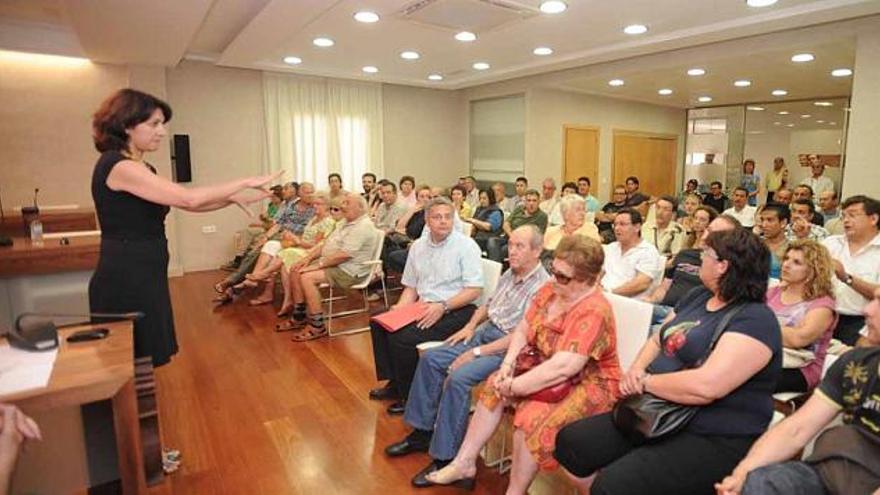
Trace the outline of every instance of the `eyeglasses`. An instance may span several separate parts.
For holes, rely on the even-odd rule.
[[[704,250],[700,252],[700,259],[702,260],[706,258],[707,257],[711,258],[718,262],[722,261],[724,260],[717,255],[717,254],[709,252],[710,251]]]
[[[566,285],[570,283],[574,278],[574,277],[564,274],[560,272],[551,266],[549,271],[551,275],[553,275],[558,283],[561,285]]]
[[[341,208],[339,207],[331,207],[330,210],[332,212],[337,212],[341,211]]]

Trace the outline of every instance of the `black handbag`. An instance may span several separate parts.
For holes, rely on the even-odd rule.
[[[699,409],[700,406],[684,405],[666,400],[649,393],[645,393],[627,397],[617,402],[612,411],[612,422],[619,431],[633,440],[640,443],[648,439],[656,439],[677,432],[687,425]],[[728,310],[716,327],[706,351],[700,360],[695,363],[694,368],[702,365],[714,348],[720,336],[731,320],[742,308],[745,304],[737,304]]]

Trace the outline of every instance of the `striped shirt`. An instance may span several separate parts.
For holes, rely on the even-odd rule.
[[[315,214],[314,206],[310,205],[301,210],[299,207],[299,200],[287,205],[283,208],[279,210],[274,219],[274,220],[282,229],[290,231],[297,235],[301,235],[306,226]]]
[[[496,290],[489,300],[488,305],[488,317],[491,322],[505,333],[510,333],[522,319],[524,313],[537,291],[551,278],[540,262],[537,266],[521,278],[517,279],[516,275],[509,269],[500,277]]]
[[[415,288],[420,300],[431,302],[447,301],[465,288],[480,288],[484,286],[483,280],[480,248],[473,239],[467,237],[454,228],[447,237],[439,243],[434,243],[430,234],[424,235],[414,242],[410,248],[401,282],[405,287]]]

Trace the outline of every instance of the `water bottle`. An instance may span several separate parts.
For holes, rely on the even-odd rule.
[[[38,218],[30,223],[30,237],[33,242],[42,241],[43,237],[43,227],[41,222]]]

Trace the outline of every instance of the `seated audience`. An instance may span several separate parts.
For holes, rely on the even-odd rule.
[[[472,487],[475,479],[477,456],[501,420],[505,404],[515,405],[512,462],[508,494],[525,494],[537,472],[555,469],[558,463],[552,457],[555,433],[565,425],[580,418],[609,411],[617,397],[620,375],[616,345],[616,332],[613,311],[597,283],[603,264],[602,248],[598,241],[575,235],[563,238],[556,251],[552,266],[553,279],[542,287],[531,302],[524,318],[514,331],[500,370],[489,378],[477,405],[461,447],[453,460],[445,467],[427,475],[426,480],[433,484]],[[570,392],[557,402],[542,402],[529,396],[564,382],[570,384]],[[534,350],[540,355],[541,363],[527,370],[516,366],[522,350]]]
[[[381,199],[377,185],[377,178],[375,174],[371,172],[367,172],[362,175],[362,184],[363,192],[361,196],[364,197],[367,202],[367,211],[368,216],[372,217],[374,212],[381,200]]]
[[[810,187],[813,193],[818,195],[825,191],[834,191],[835,187],[832,179],[824,175],[825,166],[821,162],[818,156],[814,154],[808,156],[811,169],[811,176],[803,179],[800,184]]]
[[[755,219],[757,211],[756,207],[748,205],[748,190],[742,187],[736,187],[733,192],[732,197],[732,206],[723,211],[723,214],[729,215],[737,219],[743,227],[751,229],[755,224]]]
[[[695,196],[700,200],[694,207],[699,206],[702,202],[702,197],[700,196],[698,191],[699,183],[696,179],[689,179],[686,184],[685,189],[678,193],[677,200],[678,208],[676,214],[677,218],[683,218],[689,216],[692,212],[688,212],[686,209],[686,202],[689,197]]]
[[[620,392],[625,397],[646,393],[673,403],[698,407],[694,416],[677,429],[650,440],[623,422],[615,424],[610,413],[580,420],[563,428],[557,436],[555,456],[572,477],[579,489],[595,494],[676,494],[711,493],[714,483],[737,465],[757,438],[765,431],[773,415],[772,395],[781,365],[782,351],[779,325],[773,313],[764,303],[768,277],[769,253],[760,240],[746,229],[710,233],[705,240],[700,276],[704,286],[683,298],[659,333],[650,337],[621,381]],[[717,328],[721,332],[716,344],[711,348],[711,339]],[[726,326],[718,328],[726,317],[730,319]]]
[[[492,185],[492,189],[495,195],[497,205],[503,212],[505,216],[510,214],[516,207],[516,202],[514,198],[506,196],[506,187],[504,183],[500,182],[497,182]]]
[[[516,178],[515,183],[515,194],[512,199],[513,201],[512,207],[510,211],[511,212],[524,205],[526,193],[529,190],[528,185],[528,178],[521,176]],[[539,202],[540,200],[540,194],[539,196]]]
[[[612,201],[605,204],[600,211],[596,213],[596,220],[600,235],[603,243],[609,243],[614,241],[614,229],[613,225],[615,217],[619,211],[626,207],[626,188],[622,185],[618,185],[614,187],[612,195]]]
[[[547,215],[539,209],[539,201],[540,195],[536,190],[530,189],[525,194],[525,203],[512,212],[504,221],[502,227],[503,235],[489,238],[486,244],[487,257],[492,260],[503,263],[507,256],[507,240],[512,231],[521,226],[531,224],[537,226],[542,233],[546,230],[547,224]]]
[[[509,244],[509,259],[510,269],[501,276],[496,289],[487,302],[479,307],[465,326],[446,340],[445,345],[426,351],[419,360],[403,420],[414,429],[407,437],[385,449],[387,455],[395,457],[418,451],[428,451],[432,459],[426,468],[415,475],[411,483],[418,487],[428,486],[425,475],[448,464],[458,451],[465,433],[465,427],[470,411],[471,389],[483,381],[500,366],[511,338],[511,332],[520,322],[527,305],[533,298],[538,289],[549,280],[549,275],[539,262],[541,250],[541,234],[535,226],[529,225],[516,229],[511,236]]]
[[[823,225],[830,235],[842,235],[844,232],[842,219],[840,217],[839,200],[836,191],[825,191],[819,195],[819,203],[823,220]]]
[[[431,187],[427,185],[422,185],[417,188],[416,194],[417,202],[415,207],[409,209],[398,221],[396,228],[386,239],[383,248],[383,262],[385,267],[391,271],[398,273],[403,271],[407,258],[408,249],[412,242],[421,236],[425,226],[424,208],[431,199]]]
[[[710,185],[710,189],[708,193],[704,194],[702,203],[705,205],[710,206],[719,212],[725,211],[728,207],[728,203],[729,201],[727,196],[723,194],[723,185],[718,181],[713,181]]]
[[[475,209],[480,206],[479,195],[480,191],[481,190],[477,189],[476,180],[473,176],[467,176],[462,178],[460,185],[461,185],[465,188],[467,192],[466,201]]]
[[[554,179],[548,177],[542,181],[542,189],[541,202],[538,207],[549,217],[560,199],[557,195],[556,192],[557,187]]]
[[[498,236],[503,232],[502,230],[504,215],[500,208],[496,205],[494,192],[491,188],[479,191],[479,205],[471,218],[461,220],[473,225],[473,229],[472,236],[482,251],[487,249],[488,240]]]
[[[443,340],[459,330],[471,319],[476,308],[473,303],[480,295],[483,285],[482,268],[479,247],[471,240],[452,227],[455,214],[452,203],[447,199],[442,197],[431,200],[425,208],[429,233],[413,242],[401,280],[404,288],[394,308],[417,302],[428,303],[424,313],[419,320],[391,333],[375,322],[370,322],[377,380],[388,380],[387,384],[370,392],[370,399],[398,399],[389,409],[390,414],[403,413],[418,360],[417,344],[434,340]]]
[[[14,405],[0,403],[0,494],[5,495],[11,493],[12,477],[15,470],[18,458],[28,441],[42,440],[42,434],[37,424]]]
[[[548,225],[561,225],[564,221],[561,212],[559,201],[557,201],[552,211],[548,213]],[[570,195],[577,195],[578,186],[573,182],[566,182],[562,187],[560,198],[560,200]]]
[[[880,284],[880,227],[880,201],[866,196],[858,195],[848,198],[842,205],[842,217],[845,231],[844,235],[827,237],[823,243],[834,260],[835,277],[833,281],[837,311],[839,318],[833,337],[849,345],[853,345],[857,340],[859,330],[865,325],[861,311]]]
[[[679,206],[679,215],[677,220],[684,229],[686,234],[690,234],[691,228],[692,228],[691,223],[693,219],[693,214],[698,207],[702,205],[702,196],[696,193],[692,193],[684,198],[684,204]]]
[[[388,235],[396,231],[398,221],[406,214],[408,210],[406,206],[398,199],[397,188],[393,182],[388,181],[380,186],[379,193],[382,201],[377,208],[374,222],[376,228],[384,232]]]
[[[291,320],[278,326],[278,330],[303,329],[291,339],[298,342],[317,339],[326,335],[319,286],[323,283],[340,288],[345,289],[362,282],[368,277],[374,266],[367,264],[373,257],[378,240],[375,227],[368,217],[366,197],[349,194],[343,198],[341,207],[344,220],[327,238],[324,242],[313,248],[300,260],[291,266],[289,280],[294,306]]]
[[[235,271],[240,265],[243,258],[247,253],[251,247],[256,237],[268,230],[274,223],[274,219],[280,209],[285,204],[284,186],[276,185],[270,188],[272,194],[269,198],[270,202],[267,206],[266,211],[259,215],[259,222],[251,223],[248,228],[238,232],[238,236],[236,239],[236,253],[233,260],[221,266],[221,270],[231,271]]]
[[[835,320],[832,280],[832,261],[826,248],[814,241],[791,241],[785,252],[782,265],[780,284],[768,290],[767,303],[777,316],[782,330],[782,342],[785,349],[782,372],[776,387],[776,392],[806,392],[812,390],[819,382],[828,346],[832,336]]]
[[[770,251],[770,267],[769,276],[774,279],[779,279],[784,254],[788,247],[789,239],[786,234],[789,229],[789,225],[791,213],[787,205],[776,203],[767,203],[762,209],[759,215],[761,236],[763,241]]]
[[[655,201],[655,223],[651,225],[643,225],[641,229],[641,237],[654,246],[662,257],[670,259],[680,251],[685,241],[686,235],[684,229],[674,219],[677,204],[674,198],[664,194]]]
[[[630,176],[625,180],[625,185],[627,197],[626,202],[627,207],[635,208],[643,217],[647,215],[650,201],[649,197],[639,191],[640,185],[639,179],[634,176]]]
[[[690,217],[690,227],[685,241],[682,247],[683,249],[690,248],[701,248],[701,243],[707,228],[714,219],[718,216],[718,212],[711,207],[700,205],[695,208],[693,213]]]
[[[604,289],[619,295],[630,297],[638,297],[648,292],[660,277],[663,268],[658,251],[648,242],[640,237],[640,232],[642,224],[642,216],[638,211],[632,208],[626,207],[618,212],[614,220],[614,228],[616,241],[604,246],[605,261],[604,270],[604,275],[601,280],[601,285]]]
[[[599,204],[597,199],[590,193],[591,187],[591,182],[589,177],[585,176],[580,176],[577,181],[577,192],[585,201],[587,212],[595,214],[599,209]]]
[[[777,190],[774,196],[774,201],[780,204],[789,205],[793,198],[793,194],[792,190],[785,188]]]
[[[791,205],[798,200],[808,200],[814,204],[814,192],[810,185],[801,184],[794,187],[793,191]],[[819,226],[824,226],[824,217],[817,214],[811,218],[811,222]]]
[[[752,159],[747,159],[743,162],[742,175],[740,181],[740,186],[747,190],[748,194],[748,199],[747,203],[749,206],[756,207],[758,203],[758,199],[761,191],[761,180],[760,176],[755,170],[755,161]]]
[[[416,186],[415,178],[413,176],[405,175],[401,177],[398,185],[400,193],[399,196],[399,201],[408,209],[413,208],[417,203],[415,188]]]
[[[474,213],[473,207],[465,201],[466,193],[464,187],[456,185],[451,188],[450,193],[450,198],[460,219],[464,220],[472,217]]]
[[[790,240],[809,240],[820,241],[828,237],[828,232],[822,227],[814,223],[815,217],[820,216],[815,213],[814,203],[810,200],[806,199],[795,199],[790,203],[791,217],[791,222],[786,231],[786,237]]]
[[[600,240],[597,227],[593,224],[585,221],[586,215],[584,199],[577,195],[570,195],[563,198],[559,203],[564,221],[562,225],[548,227],[544,235],[543,247],[545,251],[554,251],[560,240],[566,236],[576,234],[582,235],[596,240]]]
[[[340,174],[335,172],[328,175],[329,198],[332,200],[337,198],[341,198],[347,193],[343,188],[343,184],[342,179]]]
[[[857,348],[843,354],[831,367],[811,397],[801,408],[762,435],[744,458],[728,476],[715,486],[718,495],[775,495],[876,494],[880,483],[880,435],[877,401],[880,391],[880,290],[875,290],[864,312],[868,335],[865,348]],[[796,460],[800,453],[817,434],[819,435],[811,455],[803,461]],[[842,418],[842,424],[837,424],[838,415]]]

